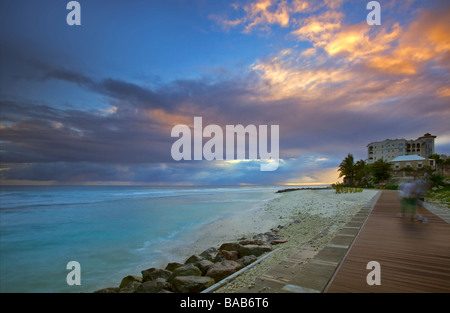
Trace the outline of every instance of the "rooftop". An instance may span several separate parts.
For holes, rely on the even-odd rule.
[[[425,158],[418,155],[402,155],[404,156],[399,156],[391,160],[390,162],[410,161],[419,161],[426,160]]]

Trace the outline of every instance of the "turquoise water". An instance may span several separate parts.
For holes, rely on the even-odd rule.
[[[277,187],[161,187],[49,186],[19,187],[5,186],[0,188],[0,292],[89,292],[109,286],[117,286],[123,277],[130,274],[140,275],[141,270],[154,266],[164,266],[169,262],[182,261],[173,249],[182,242],[188,241],[194,233],[201,232],[202,225],[232,214],[237,214],[273,197]],[[78,261],[81,267],[81,286],[69,286],[65,280],[70,271],[65,268],[69,261]]]

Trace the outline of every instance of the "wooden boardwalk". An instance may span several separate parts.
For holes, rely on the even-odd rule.
[[[397,191],[382,191],[382,193],[371,212],[324,291],[332,293],[365,292],[409,293],[414,292],[450,292],[450,224],[427,210],[423,210],[423,215],[429,219],[427,225],[409,218],[400,218],[395,215],[401,210]],[[380,265],[381,285],[367,285],[366,277],[372,271],[366,267],[369,261],[377,261]]]

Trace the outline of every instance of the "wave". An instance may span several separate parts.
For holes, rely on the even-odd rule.
[[[211,187],[201,188],[179,189],[136,190],[134,189],[128,190],[114,188],[110,190],[98,189],[94,188],[90,190],[84,186],[78,192],[74,186],[74,189],[62,190],[58,188],[52,189],[47,188],[42,192],[34,191],[8,191],[0,190],[0,195],[1,199],[0,206],[0,210],[15,209],[49,206],[82,205],[87,204],[104,203],[129,199],[151,199],[171,197],[179,197],[208,195],[212,195],[220,193],[253,192],[275,189],[274,187]]]

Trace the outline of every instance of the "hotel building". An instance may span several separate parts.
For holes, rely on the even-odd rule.
[[[435,153],[435,138],[437,137],[427,133],[415,140],[397,139],[387,139],[383,141],[376,142],[372,142],[367,145],[368,151],[368,156],[367,163],[371,164],[381,159],[388,162],[400,156],[411,155],[417,155],[427,159],[430,155]]]

